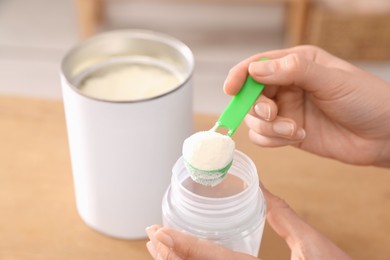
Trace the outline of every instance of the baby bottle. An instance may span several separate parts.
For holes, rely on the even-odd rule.
[[[172,172],[171,183],[166,192],[163,198],[162,206],[163,218],[163,225],[188,232],[200,238],[214,242],[232,250],[241,252],[256,256],[258,255],[265,222],[265,213],[266,207],[264,198],[259,185],[259,181],[256,167],[252,160],[242,152],[235,150],[233,163],[227,175],[223,181],[215,187],[205,186],[194,182],[190,177],[185,167],[183,157],[179,158],[173,168]]]

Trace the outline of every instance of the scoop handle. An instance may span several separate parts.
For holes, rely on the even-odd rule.
[[[255,81],[249,74],[240,90],[231,100],[217,121],[216,127],[220,126],[225,127],[229,130],[228,131],[227,135],[231,137],[234,134],[244,118],[251,108],[263,90],[265,85],[256,81]],[[268,60],[267,58],[263,58],[260,60]]]

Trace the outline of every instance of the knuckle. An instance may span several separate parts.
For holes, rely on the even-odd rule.
[[[317,46],[311,45],[304,45],[305,48],[309,51],[314,52],[318,52],[323,50]]]
[[[281,145],[274,141],[275,140],[271,137],[268,137],[258,133],[252,130],[250,130],[249,133],[249,137],[252,142],[261,147],[276,147],[281,146]]]
[[[282,62],[281,67],[282,65],[283,69],[287,75],[287,77],[291,79],[293,84],[296,84],[300,82],[304,77],[304,75],[308,74],[309,68],[309,64],[306,59],[299,54],[295,53],[294,53],[287,56],[283,59],[282,58]]]
[[[265,130],[264,132],[264,127],[261,121],[262,120],[257,120],[255,125],[253,129],[256,132],[260,134],[264,134]]]
[[[250,124],[248,126],[251,130],[258,134],[266,134],[267,131],[266,130],[264,124],[261,119],[255,118],[254,118]]]
[[[320,51],[322,49],[314,45],[306,44],[307,45],[303,45],[299,46],[299,48],[305,51],[314,52]]]
[[[283,59],[283,63],[282,65],[286,71],[290,72],[299,71],[302,69],[302,60],[298,54],[294,53],[287,56]]]
[[[313,56],[315,54],[324,51],[319,47],[314,45],[306,44],[307,45],[303,45],[297,46],[292,48],[292,50],[298,52],[298,53],[309,54],[309,56]]]

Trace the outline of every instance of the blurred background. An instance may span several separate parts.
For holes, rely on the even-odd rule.
[[[194,53],[196,65],[194,73],[194,112],[199,113],[220,114],[230,99],[222,92],[222,86],[229,69],[241,60],[259,52],[302,44],[315,44],[390,82],[390,0],[32,0],[0,0],[0,95],[37,97],[61,100],[61,90],[59,77],[61,59],[70,48],[84,39],[105,31],[119,29],[147,29],[162,32],[175,37],[186,43]],[[118,242],[107,247],[102,237],[95,237],[80,225],[80,230],[69,230],[69,236],[56,236],[63,233],[63,227],[72,226],[71,217],[62,219],[62,226],[57,223],[46,225],[45,220],[35,224],[36,219],[31,217],[46,211],[46,205],[38,201],[32,205],[30,194],[60,189],[57,195],[73,210],[73,201],[68,200],[71,187],[68,151],[58,147],[66,147],[65,132],[63,118],[57,118],[63,111],[60,102],[29,101],[28,107],[36,108],[32,113],[25,113],[27,108],[20,106],[20,111],[12,110],[27,99],[15,100],[4,98],[0,104],[0,114],[3,124],[0,128],[0,153],[0,173],[6,173],[7,178],[1,180],[4,205],[1,234],[5,245],[0,244],[0,259],[18,259],[2,257],[2,251],[14,256],[16,246],[33,248],[36,258],[17,258],[22,259],[42,259],[40,245],[55,245],[49,253],[53,253],[52,259],[74,259],[72,248],[78,248],[81,255],[91,247],[96,255],[105,252],[110,256],[112,251],[129,252],[127,244]],[[287,198],[292,207],[307,221],[312,224],[357,259],[389,259],[389,173],[374,168],[348,166],[332,160],[328,160],[287,148],[261,150],[250,143],[243,131],[240,145],[252,158],[259,158],[266,163],[259,166],[263,181],[283,198]],[[289,251],[282,240],[266,227],[267,239],[263,241],[264,254],[271,253],[274,259],[289,259]],[[46,177],[55,172],[61,185],[50,187],[45,180],[33,176],[34,171]],[[56,212],[62,213],[62,204],[47,198],[56,207],[49,217],[55,217]],[[19,229],[14,230],[8,221],[14,218]],[[68,247],[60,243],[61,239],[74,242]],[[30,187],[30,181],[35,188],[23,193],[24,187]],[[144,240],[134,246],[144,250]],[[281,163],[269,164],[276,158],[282,158]],[[52,230],[42,230],[40,225],[56,228]],[[51,154],[55,154],[53,162],[46,163]],[[85,240],[74,237],[83,232]],[[13,187],[22,187],[18,192],[10,191]],[[59,168],[68,174],[56,174]],[[17,230],[28,231],[21,236]],[[33,125],[38,133],[29,130]],[[17,201],[22,201],[21,206],[14,205]],[[4,163],[9,158],[16,161]],[[198,129],[206,129],[206,124]],[[42,142],[47,146],[39,147]],[[14,152],[14,156],[5,156]]]
[[[386,0],[240,0],[65,0],[36,0],[32,1],[14,0],[1,0],[0,5],[0,94],[42,97],[60,99],[61,93],[59,79],[60,61],[69,48],[80,41],[97,33],[109,30],[129,28],[149,29],[167,33],[185,42],[194,52],[196,63],[194,75],[194,112],[213,113],[220,113],[230,98],[223,94],[222,85],[229,69],[239,61],[258,52],[306,43],[318,45],[337,55],[342,57],[390,82],[390,1]]]

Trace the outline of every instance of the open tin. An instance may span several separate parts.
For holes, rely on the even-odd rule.
[[[161,202],[165,189],[169,185],[172,166],[181,153],[182,142],[192,133],[192,76],[194,65],[194,59],[191,51],[184,43],[170,36],[156,32],[140,30],[122,30],[104,33],[91,38],[74,47],[64,58],[61,65],[61,80],[76,199],[77,209],[82,219],[91,227],[105,234],[119,238],[134,239],[145,237],[145,227],[155,223],[161,223]],[[169,91],[152,97],[134,100],[114,100],[92,97],[80,91],[79,86],[87,78],[116,68],[114,67],[131,64],[154,66],[170,72],[179,78],[179,83]]]

